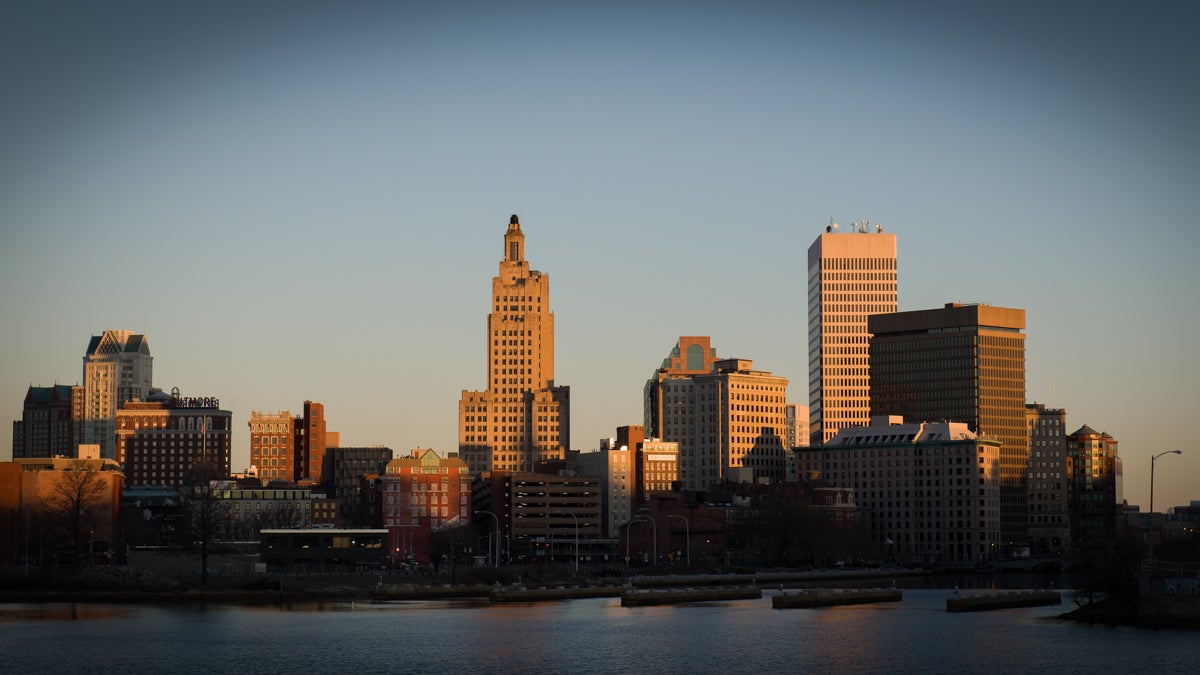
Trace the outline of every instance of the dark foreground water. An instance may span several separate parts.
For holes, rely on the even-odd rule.
[[[1188,631],[1090,627],[1048,620],[1069,606],[954,614],[945,612],[945,601],[954,590],[906,589],[903,602],[816,610],[772,610],[768,591],[763,600],[626,609],[614,598],[498,607],[476,602],[325,603],[284,608],[211,607],[201,608],[76,605],[0,605],[0,672],[27,673],[401,673],[743,673],[844,672],[997,673],[1194,673],[1200,671],[1200,634]]]

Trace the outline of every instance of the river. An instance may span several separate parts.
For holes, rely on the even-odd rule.
[[[625,609],[616,598],[497,606],[478,601],[401,602],[381,604],[326,602],[279,608],[219,606],[202,607],[40,604],[0,605],[0,672],[43,673],[440,673],[444,672],[657,673],[791,673],[795,672],[986,673],[1044,672],[1061,673],[1194,673],[1200,665],[1200,635],[1192,631],[1091,627],[1052,620],[1071,605],[962,614],[946,613],[945,602],[956,590],[908,588],[902,602],[811,610],[772,610],[768,590],[760,600]]]

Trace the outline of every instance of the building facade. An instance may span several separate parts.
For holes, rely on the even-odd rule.
[[[492,282],[491,309],[487,319],[487,358],[488,388],[484,391],[463,391],[459,406],[459,453],[474,474],[494,470],[534,470],[540,462],[562,460],[569,445],[570,418],[569,387],[556,385],[554,378],[554,316],[550,309],[550,277],[530,268],[524,252],[524,236],[517,216],[513,215],[504,238],[504,257]]]
[[[870,316],[870,409],[873,415],[898,415],[913,421],[960,421],[981,437],[1000,439],[1001,535],[1007,554],[1027,547],[1029,522],[1027,472],[1029,447],[1025,413],[1025,310],[981,305],[947,304],[942,308]]]
[[[1090,551],[1102,550],[1115,534],[1123,500],[1123,466],[1118,454],[1118,441],[1107,433],[1097,431],[1086,424],[1066,437],[1067,457],[1066,469],[1068,488],[1068,505],[1070,517],[1070,530],[1074,549]]]
[[[471,482],[466,463],[456,457],[444,458],[431,449],[414,449],[408,457],[394,459],[387,463],[385,471],[381,477],[382,491],[383,526],[389,533],[388,557],[391,562],[413,560],[419,563],[431,563],[430,534],[437,529],[471,522]]]
[[[679,483],[679,444],[654,438],[650,438],[641,443],[634,459],[636,474],[634,494],[639,504],[648,500],[653,493],[673,491]]]
[[[582,475],[600,477],[602,523],[601,535],[607,537],[617,537],[617,529],[631,517],[635,506],[635,462],[636,452],[626,445],[618,445],[610,439],[604,439],[598,451],[580,453],[578,461],[578,472]]]
[[[0,564],[10,565],[27,564],[40,570],[67,569],[83,565],[114,562],[123,548],[120,539],[121,501],[124,479],[120,465],[112,459],[80,459],[59,457],[17,459],[11,462],[0,462],[0,535]]]
[[[127,401],[148,399],[152,386],[152,360],[146,336],[123,330],[107,330],[101,335],[92,337],[83,357],[83,399],[81,443],[99,445],[104,458],[115,458],[115,420],[117,410]]]
[[[116,460],[124,466],[126,484],[131,486],[168,485],[177,488],[183,485],[188,473],[195,465],[203,462],[213,464],[222,477],[230,473],[232,412],[219,409],[219,399],[205,397],[181,398],[155,392],[148,401],[129,401],[116,414]]]
[[[13,422],[13,458],[75,457],[82,437],[83,388],[78,386],[56,385],[49,387],[29,387],[23,403],[22,419]]]
[[[764,371],[754,371],[750,360],[742,359],[711,360],[709,372],[692,374],[659,370],[646,387],[654,420],[647,427],[662,430],[661,440],[678,444],[678,478],[684,490],[704,490],[723,480],[750,480],[783,481],[786,473],[785,442],[787,379]],[[697,351],[697,359],[688,366],[701,363]]]
[[[1070,546],[1067,469],[1066,414],[1065,409],[1049,408],[1037,402],[1026,404],[1026,422],[1029,435],[1028,486],[1029,533],[1031,553],[1064,553]]]
[[[364,506],[367,502],[364,479],[371,476],[377,478],[385,474],[385,467],[393,458],[393,451],[386,447],[340,447],[326,449],[325,457],[326,467],[323,473],[325,483],[333,492],[332,497],[337,500],[340,511],[340,527],[361,527],[371,524],[371,519]]]
[[[956,422],[906,423],[898,416],[873,417],[869,426],[845,428],[822,446],[803,449],[797,454],[803,471],[834,485],[854,489],[857,503],[864,511],[875,551],[883,558],[904,562],[982,562],[1000,555],[1000,440],[977,437],[966,424]]]
[[[322,479],[324,457],[327,445],[327,432],[323,404],[306,400],[303,404],[303,415],[295,420],[293,426],[295,434],[294,444],[297,453],[296,466],[298,471],[295,481],[308,480],[315,484],[320,484]]]
[[[808,249],[808,385],[810,442],[798,445],[817,445],[831,438],[843,427],[867,424],[871,415],[869,403],[870,380],[868,315],[897,311],[897,270],[896,237],[876,226],[876,232],[868,232],[866,221],[852,224],[848,232],[838,232],[834,223]]]
[[[295,419],[289,410],[276,413],[266,413],[259,411],[252,411],[248,424],[250,431],[250,458],[251,466],[257,468],[257,476],[265,481],[277,480],[296,481],[297,463]]]
[[[578,542],[580,557],[596,556],[606,545],[601,541],[602,519],[600,477],[568,476],[522,472],[488,472],[473,484],[473,504],[476,511],[488,511],[497,515],[505,537],[503,558],[515,561],[546,563],[554,561],[571,562]]]

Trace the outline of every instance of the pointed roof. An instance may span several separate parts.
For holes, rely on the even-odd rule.
[[[1098,436],[1101,434],[1095,430],[1088,425],[1084,424],[1081,428],[1069,435],[1074,436],[1089,435]]]

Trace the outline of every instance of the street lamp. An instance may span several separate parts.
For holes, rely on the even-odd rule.
[[[496,540],[493,558],[494,567],[498,567],[498,563],[499,547],[501,535],[500,529],[499,520],[495,513],[488,510],[474,510],[473,514],[485,514],[490,515],[495,522],[496,526]]]
[[[652,567],[657,565],[657,543],[656,524],[654,520],[647,516],[638,515],[631,519],[627,524],[627,546],[626,557],[628,563],[629,555],[629,541],[631,537],[631,527],[634,522],[642,521],[651,523],[652,527],[652,536],[653,552],[654,556],[651,561]]]
[[[690,527],[687,518],[684,516],[672,514],[668,514],[668,518],[677,518],[682,520],[685,524],[685,539],[686,561],[686,565],[690,570]]]
[[[570,512],[564,512],[568,515],[575,519],[575,572],[576,574],[580,573],[580,517]]]
[[[1154,514],[1154,468],[1156,460],[1160,457],[1169,454],[1174,454],[1178,455],[1181,454],[1181,450],[1177,449],[1176,450],[1166,451],[1153,456],[1152,457],[1152,466],[1150,488],[1150,506],[1149,508],[1150,514]]]

